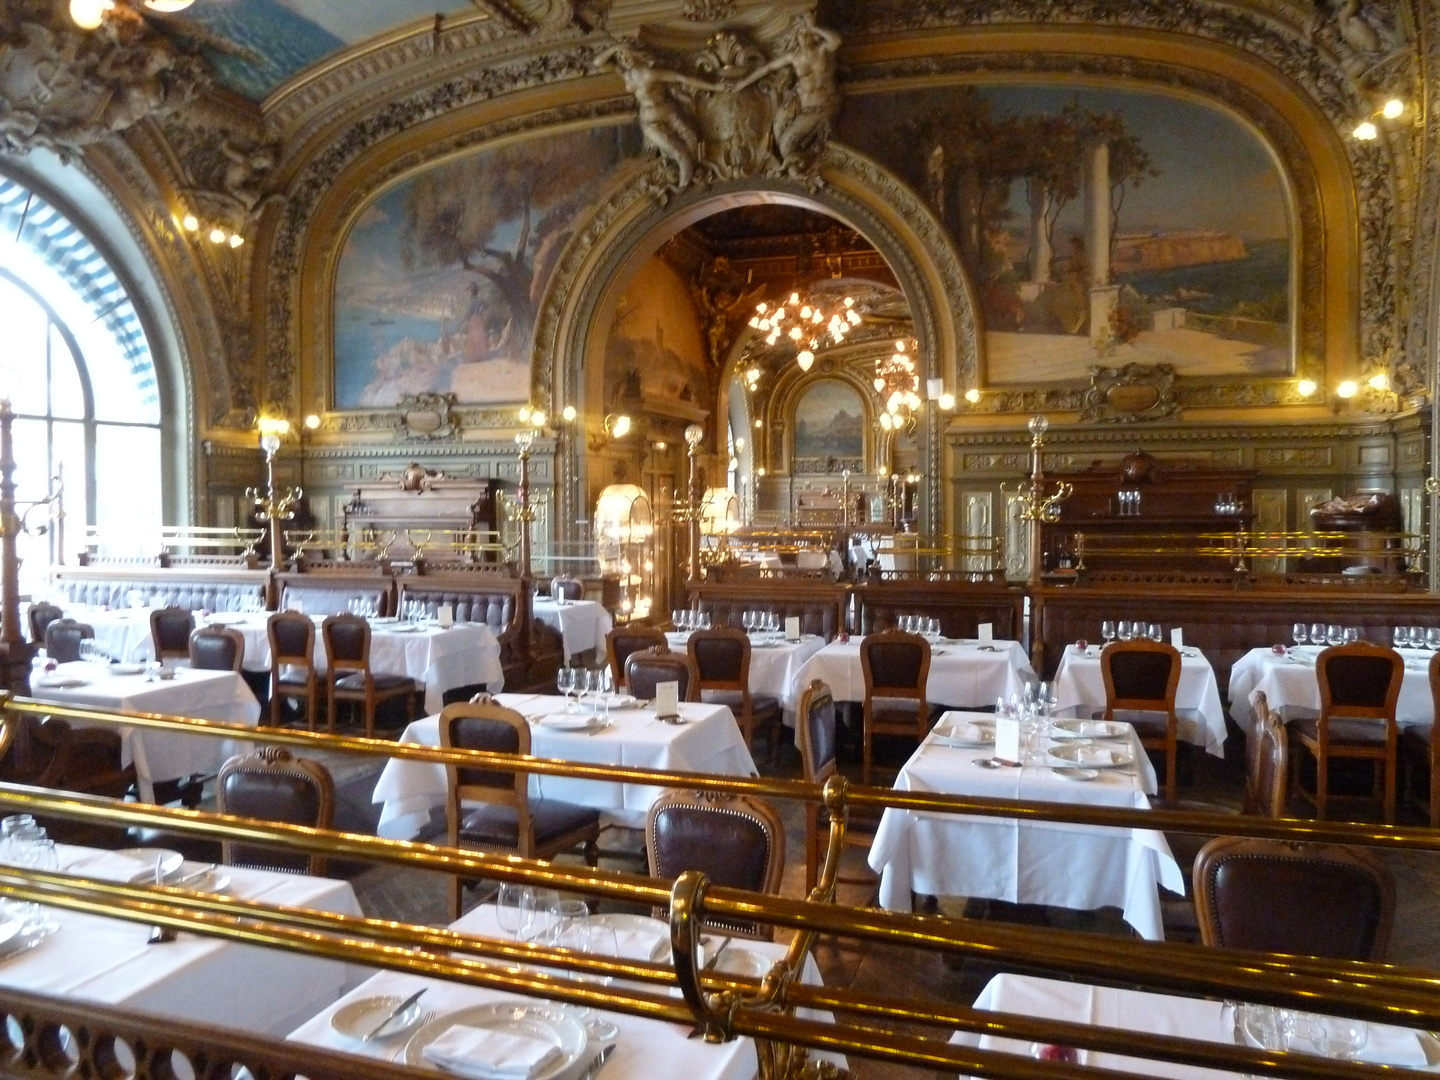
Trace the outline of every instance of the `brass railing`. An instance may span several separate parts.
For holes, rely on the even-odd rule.
[[[835,777],[823,788],[797,781],[731,778],[571,763],[162,717],[65,708],[17,699],[7,702],[6,730],[23,715],[224,734],[259,741],[658,786],[681,786],[825,802],[831,813],[829,842],[819,885],[806,901],[773,897],[708,885],[700,875],[686,875],[673,884],[645,877],[190,811],[0,784],[0,806],[43,816],[157,828],[500,881],[525,881],[614,901],[671,908],[672,966],[625,961],[467,935],[455,931],[284,907],[163,887],[113,884],[60,873],[0,867],[0,895],[302,953],[411,972],[522,994],[692,1024],[708,1039],[755,1036],[765,1077],[818,1075],[799,1048],[823,1049],[988,1077],[1071,1078],[1125,1075],[949,1044],[955,1030],[1175,1061],[1258,1075],[1335,1078],[1376,1076],[1375,1067],[981,1011],[888,995],[803,985],[796,977],[815,933],[1049,970],[1088,979],[1136,983],[1162,990],[1313,1009],[1424,1028],[1440,1026],[1440,976],[1398,966],[1252,954],[840,906],[832,902],[847,811],[855,805],[1039,819],[1131,828],[1172,828],[1293,839],[1326,840],[1414,850],[1440,850],[1440,836],[1429,829],[1264,819],[954,797],[855,787]],[[798,931],[785,957],[761,981],[717,974],[698,964],[699,926],[704,920],[753,922]],[[795,1017],[794,1008],[840,1011],[844,1024]],[[25,1007],[62,1017],[77,1006],[26,999]],[[886,1026],[895,1020],[925,1028],[925,1034],[899,1034]],[[35,1058],[17,1075],[42,1076]],[[583,976],[623,979],[604,987]]]
[[[1228,565],[1236,574],[1254,573],[1253,560],[1261,559],[1283,564],[1289,560],[1333,558],[1364,559],[1391,564],[1390,575],[1405,573],[1414,576],[1423,575],[1426,544],[1425,535],[1405,532],[1261,531],[1240,530],[1229,532],[1175,533],[1144,531],[1140,519],[1134,519],[1137,531],[1098,533],[1077,528],[1072,534],[1078,571],[1086,570],[1086,560],[1099,557],[1141,560],[1204,558]]]

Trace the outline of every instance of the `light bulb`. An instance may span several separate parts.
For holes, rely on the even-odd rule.
[[[542,410],[536,410],[531,414],[530,421],[531,425],[537,428],[543,428],[547,420],[547,414]]]
[[[788,302],[792,305],[798,305],[800,301],[800,296],[798,292],[792,292],[792,293]]]
[[[623,414],[616,417],[612,429],[612,433],[615,438],[623,438],[630,432],[631,426],[631,420],[629,416]]]
[[[1300,379],[1297,383],[1297,391],[1302,396],[1308,397],[1314,394],[1317,389],[1317,383],[1309,379]]]
[[[304,425],[307,430],[315,430],[319,428],[321,421],[320,417],[316,414],[309,414],[304,419]]]
[[[807,304],[800,309],[800,317],[803,319],[810,319],[814,313],[812,308]]]
[[[885,380],[878,376],[873,381],[874,388],[878,392],[883,391],[885,384]]]
[[[167,14],[179,12],[189,7],[194,0],[145,0],[145,6],[155,11]]]
[[[906,350],[906,343],[902,340],[897,340],[895,343],[895,349],[898,354],[904,354]]]
[[[966,391],[965,398],[970,404],[978,403],[981,397],[981,395],[977,388],[971,388]]]
[[[1399,99],[1389,99],[1383,105],[1381,111],[1382,116],[1388,119],[1394,119],[1399,117],[1404,112],[1405,106],[1404,102]]]
[[[758,418],[754,422],[754,428],[757,430],[763,430],[763,420]]]
[[[237,248],[244,244],[244,238],[238,234],[232,234],[229,238],[229,245],[233,248]]]
[[[199,227],[199,222],[195,215],[191,214],[186,214],[182,220],[182,225],[185,230],[192,232],[198,231]]]
[[[808,372],[810,369],[815,359],[814,353],[809,350],[803,350],[797,354],[797,361],[802,371]]]
[[[945,411],[950,411],[954,409],[956,404],[955,394],[947,392],[941,394],[938,400],[939,407]]]
[[[794,327],[789,332],[788,336],[793,340],[799,341],[803,336],[799,327]]]
[[[767,311],[768,305],[764,302],[759,302],[756,307],[757,312],[763,315]]]
[[[89,30],[98,28],[103,20],[104,14],[114,6],[113,0],[70,0],[69,10],[71,19],[79,28]]]
[[[1386,374],[1382,372],[1374,375],[1368,381],[1368,385],[1373,389],[1380,391],[1385,391],[1388,387],[1388,378]]]
[[[572,405],[566,405],[562,411],[562,417],[567,423],[575,420],[578,414],[576,408]]]
[[[211,230],[208,236],[211,242],[217,244],[224,243],[227,239],[227,235],[223,229],[216,227]]]
[[[1373,122],[1366,120],[1356,126],[1353,132],[1354,138],[1361,141],[1370,141],[1376,139],[1378,134],[1377,128]]]
[[[530,406],[524,405],[519,408],[517,412],[518,419],[522,423],[529,423],[532,413]]]
[[[1336,388],[1335,392],[1338,397],[1342,399],[1348,399],[1354,397],[1358,391],[1358,384],[1353,380],[1344,380]]]

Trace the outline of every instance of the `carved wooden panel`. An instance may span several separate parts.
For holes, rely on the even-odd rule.
[[[975,540],[992,538],[992,514],[993,494],[987,490],[980,492],[963,492],[961,496],[961,504],[963,508],[963,534]],[[964,569],[974,572],[982,572],[989,569],[989,559],[983,555],[972,555],[965,558]]]
[[[1253,528],[1258,532],[1284,532],[1287,527],[1287,492],[1285,488],[1267,489],[1254,489],[1251,498],[1254,514]],[[1260,558],[1255,560],[1254,567],[1257,572],[1280,572],[1283,568],[1281,558]]]
[[[1019,498],[1007,495],[1005,507],[1006,549],[1005,575],[1008,580],[1023,580],[1028,577],[1030,544],[1029,535],[1031,524],[1021,516],[1023,505]]]

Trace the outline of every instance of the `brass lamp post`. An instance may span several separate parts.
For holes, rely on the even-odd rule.
[[[1010,491],[1002,487],[1006,494],[1016,496],[1021,506],[1019,516],[1030,523],[1030,562],[1027,583],[1032,587],[1040,584],[1042,574],[1043,524],[1058,521],[1060,514],[1060,504],[1072,494],[1072,485],[1063,482],[1058,483],[1054,492],[1048,496],[1044,494],[1043,453],[1044,438],[1049,426],[1049,420],[1043,415],[1038,414],[1029,419],[1028,428],[1032,436],[1030,478],[1028,486]]]
[[[259,421],[260,446],[265,455],[266,485],[263,493],[256,487],[247,488],[245,494],[252,501],[257,520],[267,524],[270,538],[271,573],[279,572],[283,559],[282,522],[293,519],[296,506],[303,496],[303,489],[298,487],[288,489],[283,495],[277,493],[275,482],[274,461],[284,437],[291,429],[288,420],[262,417]]]
[[[683,513],[686,521],[689,547],[688,577],[692,584],[698,582],[700,575],[700,521],[702,506],[702,493],[699,484],[697,458],[699,446],[704,437],[704,428],[698,424],[691,424],[684,430],[684,438],[687,444],[688,472],[687,502]]]
[[[534,519],[534,509],[530,501],[530,460],[537,429],[528,427],[515,434],[515,440],[519,453],[519,478],[516,495],[516,517],[520,524],[520,551],[519,566],[521,578],[527,579],[531,576],[532,564],[532,547],[531,524]]]

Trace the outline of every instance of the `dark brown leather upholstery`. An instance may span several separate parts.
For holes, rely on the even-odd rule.
[[[244,637],[239,631],[224,627],[203,627],[190,636],[189,647],[190,666],[195,669],[240,671],[244,660]]]
[[[559,600],[578,601],[584,598],[585,588],[583,582],[570,575],[556,575],[551,582],[551,595],[553,599]]]
[[[59,663],[75,661],[81,659],[80,644],[82,640],[94,638],[94,631],[92,626],[67,618],[63,618],[52,622],[46,627],[44,639],[47,657]]]
[[[1432,829],[1440,826],[1440,741],[1434,737],[1435,724],[1422,729],[1408,728],[1401,732],[1399,746],[1400,759],[1407,763],[1406,784],[1407,801],[1428,813]],[[1433,654],[1428,668],[1430,693],[1432,701],[1432,715],[1440,716],[1435,710],[1440,706],[1440,652]],[[1423,768],[1428,776],[1428,785],[1423,788],[1416,780],[1416,771]]]
[[[645,626],[619,626],[608,632],[606,638],[606,653],[611,672],[613,684],[618,688],[626,685],[626,662],[632,653],[645,649],[668,646],[665,634],[657,628]]]
[[[31,642],[39,646],[45,641],[45,629],[50,623],[63,617],[63,610],[57,605],[43,601],[31,604],[27,611],[27,623]]]
[[[672,790],[664,793],[653,803],[647,815],[646,844],[652,875],[669,881],[692,869],[704,873],[713,884],[777,895],[785,862],[785,836],[783,824],[774,809],[761,800],[746,796],[728,796]],[[730,927],[740,932],[769,937],[769,929],[746,924]]]
[[[134,766],[122,765],[122,737],[118,729],[99,727],[75,728],[62,719],[17,714],[9,718],[3,740],[4,748],[0,755],[0,781],[124,799],[136,780]],[[56,840],[69,843],[114,846],[124,841],[123,830],[56,818],[44,818],[39,821]]]
[[[663,642],[661,646],[631,653],[626,661],[625,685],[634,696],[643,700],[654,700],[658,683],[673,681],[678,682],[678,699],[683,702],[700,701],[700,681],[695,665],[687,654],[672,652]]]
[[[802,762],[804,780],[822,785],[837,772],[838,739],[835,703],[829,687],[817,678],[802,693],[796,709],[797,736]],[[806,801],[806,895],[810,894],[817,885],[824,839],[828,834],[828,818],[818,803]],[[853,810],[849,813],[843,839],[844,846],[869,849],[878,820],[874,815],[862,814],[857,816]],[[837,874],[834,879],[836,884],[863,884],[873,889],[879,883],[873,874],[862,878]],[[827,831],[822,837],[822,821]]]
[[[925,695],[931,656],[930,644],[922,636],[893,630],[867,635],[860,645],[860,659],[865,682],[865,697],[863,707],[863,746],[862,783],[869,785],[871,780],[874,735],[909,735],[922,741],[933,719]]]
[[[285,697],[301,699],[304,703],[307,726],[314,731],[316,698],[320,691],[314,658],[315,642],[315,624],[309,616],[295,612],[282,611],[271,614],[267,621],[267,633],[271,655],[271,724],[278,726],[281,722],[282,703]]]
[[[753,750],[753,736],[757,728],[765,728],[769,733],[772,762],[776,759],[781,728],[781,708],[779,700],[771,694],[753,694],[749,688],[751,646],[748,635],[742,630],[724,627],[697,631],[690,635],[687,645],[688,654],[699,676],[700,700],[725,705],[732,710],[740,727],[747,746]]]
[[[1395,900],[1393,879],[1383,863],[1363,849],[1222,836],[1205,846],[1196,862],[1195,888],[1202,940],[1206,945],[1328,958],[1381,961],[1384,957],[1392,924]]]
[[[1020,588],[993,582],[942,582],[897,581],[857,586],[854,591],[858,632],[865,634],[897,625],[898,616],[919,614],[940,619],[941,633],[950,637],[977,637],[978,623],[989,622],[995,638],[1018,640],[1023,632],[1024,591]]]
[[[326,653],[327,730],[335,732],[337,705],[341,700],[360,704],[366,737],[373,737],[376,709],[381,702],[398,697],[408,698],[407,722],[413,712],[413,700],[423,694],[413,679],[398,673],[374,673],[370,667],[371,630],[367,620],[360,616],[346,613],[327,616],[321,626]]]
[[[195,628],[194,616],[190,611],[179,607],[167,607],[151,611],[149,620],[155,660],[189,659],[189,639]]]
[[[810,579],[784,580],[767,578],[744,582],[706,583],[691,587],[689,597],[691,608],[710,615],[712,626],[743,627],[742,618],[745,611],[763,611],[775,614],[783,622],[788,617],[799,617],[801,633],[818,635],[828,642],[846,630],[845,613],[847,609],[849,592],[846,586]]]
[[[1396,707],[1404,673],[1403,660],[1395,650],[1365,642],[1325,648],[1316,659],[1316,674],[1320,692],[1320,716],[1296,720],[1290,725],[1298,746],[1293,762],[1292,783],[1297,794],[1315,805],[1318,818],[1327,817],[1329,799],[1329,763],[1332,758],[1352,758],[1370,761],[1378,773],[1377,782],[1386,823],[1394,823],[1398,765]],[[1301,749],[1315,758],[1315,788],[1313,794],[1301,784]]]
[[[1108,721],[1116,720],[1132,724],[1144,748],[1162,751],[1165,767],[1164,799],[1173,802],[1176,796],[1179,722],[1175,706],[1175,697],[1180,675],[1181,657],[1178,649],[1168,643],[1138,639],[1111,643],[1101,652],[1101,665],[1106,694],[1106,707],[1102,716]]]
[[[216,786],[217,808],[220,813],[324,829],[332,824],[335,786],[327,769],[317,761],[294,757],[285,748],[262,746],[250,754],[233,756],[221,767]],[[228,864],[313,874],[325,873],[325,857],[227,840],[222,842],[223,860]]]
[[[530,799],[527,773],[447,765],[448,795],[446,807],[448,843],[509,851],[527,858],[548,859],[582,844],[588,865],[598,865],[599,811],[590,808],[547,799]],[[523,715],[492,702],[448,704],[438,718],[441,747],[529,755],[531,746],[529,727]],[[459,918],[464,881],[457,876],[452,882],[451,918]],[[484,803],[481,808],[466,808],[466,803]]]

